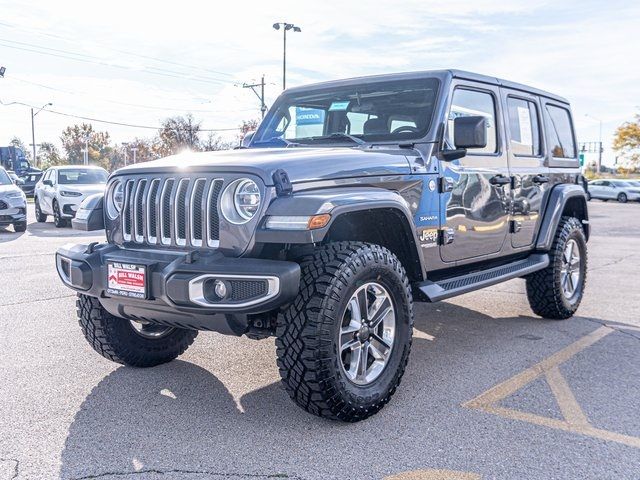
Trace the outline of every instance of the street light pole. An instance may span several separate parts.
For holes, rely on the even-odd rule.
[[[597,171],[598,175],[601,171],[602,159],[603,148],[602,139],[602,120],[598,118],[596,118],[589,114],[585,114],[585,116],[590,118],[598,122],[599,122],[599,143],[598,141],[599,147],[598,154]]]
[[[278,31],[282,25],[283,29],[283,90],[286,89],[286,46],[287,30],[293,30],[293,32],[301,32],[301,28],[290,23],[284,22],[273,23],[273,28]]]
[[[130,149],[133,153],[133,163],[136,164],[136,153],[138,149],[138,147],[133,147]]]
[[[33,159],[33,161],[35,166],[37,166],[36,145],[35,138],[35,136],[34,117],[44,109],[48,106],[54,105],[50,102],[44,105],[34,113],[34,110],[35,109],[31,108],[31,115],[32,137]]]

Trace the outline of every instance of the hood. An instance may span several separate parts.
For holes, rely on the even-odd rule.
[[[22,191],[19,187],[14,184],[11,184],[7,185],[0,185],[0,196],[2,196],[9,193],[16,192],[20,192]]]
[[[115,175],[165,173],[174,171],[213,172],[233,172],[259,175],[268,186],[273,184],[272,176],[276,170],[281,169],[286,171],[291,182],[295,183],[365,176],[404,174],[410,173],[409,163],[405,155],[406,150],[392,149],[329,148],[294,147],[296,148],[254,148],[212,152],[187,152],[150,162],[128,166],[117,171]]]
[[[91,195],[96,193],[100,193],[104,192],[106,185],[104,184],[58,184],[58,191],[66,191],[79,192],[85,195]]]

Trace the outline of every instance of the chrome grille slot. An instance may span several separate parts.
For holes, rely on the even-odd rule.
[[[145,189],[148,181],[143,179],[139,181],[135,190],[135,195],[133,200],[134,204],[134,209],[133,207],[134,215],[133,217],[134,221],[134,234],[135,242],[140,243],[144,242],[144,205],[145,207],[144,197]]]
[[[203,237],[203,211],[206,207],[203,202],[206,179],[200,178],[195,180],[191,197],[190,210],[190,241],[192,246],[201,246]]]
[[[190,179],[181,179],[178,184],[175,202],[175,211],[174,215],[175,227],[175,242],[178,246],[182,246],[186,245],[186,239],[188,207],[187,195],[189,187]]]
[[[147,213],[146,211],[147,219],[147,239],[150,244],[157,244],[158,236],[158,223],[157,219],[158,211],[158,203],[159,205],[158,194],[161,180],[156,178],[151,181],[147,201]]]
[[[123,236],[125,241],[130,241],[132,232],[132,221],[131,210],[130,206],[132,202],[131,203],[131,199],[133,188],[135,182],[132,180],[126,182],[125,187],[125,195],[122,212],[123,230]]]
[[[163,245],[171,245],[171,234],[172,230],[171,219],[171,214],[172,194],[175,181],[174,179],[168,179],[163,186],[161,197],[161,241]]]
[[[209,247],[219,247],[219,224],[218,201],[223,185],[223,179],[216,179],[211,182],[207,199],[207,243]]]
[[[215,248],[219,247],[219,235],[220,231],[218,205],[224,182],[221,178],[210,179],[201,177],[194,178],[184,177],[151,177],[124,178],[124,199],[121,220],[123,241],[139,244],[158,245],[169,247],[183,247],[187,246]]]

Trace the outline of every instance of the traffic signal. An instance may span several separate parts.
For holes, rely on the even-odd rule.
[[[581,167],[584,166],[585,159],[585,155],[582,151],[580,154],[579,152],[579,164]]]

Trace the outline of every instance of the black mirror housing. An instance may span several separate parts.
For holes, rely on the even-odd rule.
[[[74,230],[91,231],[105,229],[104,214],[104,193],[99,193],[87,197],[81,204],[75,216],[71,222]]]
[[[49,186],[53,186],[53,182],[51,180],[47,179],[48,180],[43,180],[43,184]]]
[[[483,116],[462,116],[454,119],[454,144],[457,149],[463,149],[484,148],[487,144],[487,119]]]

